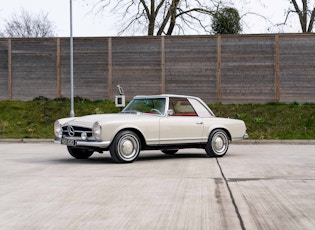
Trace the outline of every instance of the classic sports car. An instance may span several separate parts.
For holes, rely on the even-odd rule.
[[[111,156],[114,161],[123,163],[132,162],[137,159],[141,150],[160,150],[166,154],[175,154],[179,149],[186,148],[204,148],[207,154],[211,157],[221,157],[225,155],[228,149],[230,142],[243,139],[248,137],[245,124],[242,120],[231,119],[227,118],[217,118],[205,103],[197,97],[177,95],[157,95],[153,96],[136,96],[130,102],[120,113],[114,114],[98,114],[72,118],[65,118],[57,120],[54,125],[54,130],[56,137],[55,142],[62,144],[67,146],[68,151],[73,158],[84,159],[89,158],[95,151],[101,153],[109,150]]]

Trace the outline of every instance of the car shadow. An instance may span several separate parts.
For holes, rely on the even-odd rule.
[[[137,161],[146,161],[163,160],[168,160],[173,159],[173,160],[192,158],[209,158],[206,154],[188,153],[178,153],[173,155],[169,155],[165,154],[161,153],[163,154],[143,154],[138,157]]]
[[[52,162],[66,164],[114,164],[115,162],[109,157],[100,156],[96,157],[91,156],[90,158],[86,159],[77,159],[70,157],[69,158],[55,159],[50,162]]]
[[[138,159],[133,162],[133,163],[140,162],[159,161],[164,160],[177,160],[182,159],[201,158],[209,158],[206,154],[190,153],[179,153],[172,155],[167,155],[162,153],[160,154],[154,154],[144,153],[139,155]],[[64,158],[54,159],[50,161],[52,162],[67,164],[120,164],[118,163],[113,161],[111,157],[110,156],[98,155],[95,152],[95,155],[92,155],[90,158],[86,159],[75,159],[71,157],[67,158]]]

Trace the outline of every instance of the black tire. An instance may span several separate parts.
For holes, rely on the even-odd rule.
[[[220,129],[216,129],[218,130],[214,130],[210,135],[208,142],[205,147],[206,152],[208,156],[213,157],[223,157],[226,153],[228,151],[229,145],[229,138],[227,134],[224,130]]]
[[[164,150],[165,149],[161,150],[164,154],[171,155],[173,155],[179,151],[177,150],[168,150],[166,149]]]
[[[86,149],[80,148],[75,147],[67,146],[68,151],[71,156],[77,159],[86,159],[90,157],[94,152],[94,151]]]
[[[128,131],[122,131],[117,134],[112,143],[110,146],[110,154],[112,158],[115,162],[122,163],[130,163],[137,159],[139,155],[141,148],[141,143],[137,134],[131,131],[126,130]]]

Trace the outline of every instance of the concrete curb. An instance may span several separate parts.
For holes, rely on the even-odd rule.
[[[242,140],[244,141],[237,142],[233,142],[233,144],[283,144],[290,145],[288,144],[295,145],[301,144],[304,145],[315,145],[315,140]]]
[[[54,139],[34,139],[28,138],[25,138],[21,139],[0,139],[0,143],[53,143],[54,141]]]
[[[245,140],[238,142],[233,142],[233,144],[287,144],[296,145],[300,144],[305,145],[315,145],[315,139],[313,140]],[[29,138],[17,139],[1,139],[0,137],[0,143],[53,143],[54,141],[54,139],[33,139]]]

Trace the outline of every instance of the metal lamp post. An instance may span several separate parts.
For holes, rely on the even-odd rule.
[[[70,0],[70,77],[71,97],[71,104],[70,113],[70,117],[74,117],[75,116],[74,111],[74,97],[73,74],[73,41],[72,24],[72,0]]]

